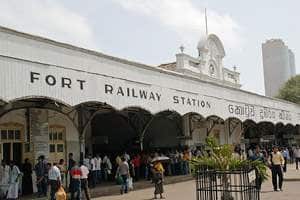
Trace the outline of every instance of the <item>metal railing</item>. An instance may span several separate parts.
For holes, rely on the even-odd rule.
[[[255,170],[218,171],[217,170],[199,169],[196,174],[196,192],[197,200],[260,200],[260,191],[256,184],[256,178],[257,178]]]

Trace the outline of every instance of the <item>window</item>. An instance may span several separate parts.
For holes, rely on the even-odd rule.
[[[62,144],[57,144],[57,152],[64,152],[64,145]]]
[[[0,135],[1,140],[21,140],[21,131],[19,130],[13,130],[11,129],[7,130],[3,129],[5,130],[1,130],[1,137]]]
[[[8,138],[9,140],[13,140],[14,138],[14,130],[8,130]]]
[[[65,159],[65,134],[66,130],[65,127],[58,125],[51,125],[49,128],[49,156],[48,161],[52,163],[57,162],[59,162],[60,159]]]
[[[63,140],[63,136],[62,132],[59,132],[58,135],[58,140]]]
[[[15,140],[20,140],[21,139],[21,135],[20,130],[15,130]]]
[[[211,76],[214,75],[215,75],[215,68],[213,64],[210,64],[209,67],[209,72]]]
[[[49,135],[49,140],[54,142],[55,141],[63,141],[64,139],[63,133],[61,132],[50,132]]]
[[[2,140],[6,140],[7,138],[7,130],[1,130],[1,138]]]
[[[49,151],[50,153],[54,153],[55,151],[55,144],[50,144],[49,147]]]
[[[57,140],[58,139],[57,136],[57,132],[54,132],[53,135],[53,140]]]

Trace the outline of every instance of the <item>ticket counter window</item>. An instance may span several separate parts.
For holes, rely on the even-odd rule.
[[[0,152],[2,155],[2,159],[3,159],[8,162],[8,161],[13,160],[18,164],[20,165],[22,163],[23,147],[23,129],[21,125],[13,124],[7,124],[3,125],[0,125]]]
[[[58,163],[60,159],[62,159],[66,160],[66,156],[65,151],[66,147],[65,146],[65,128],[60,126],[50,126],[49,135],[49,162],[54,163]]]

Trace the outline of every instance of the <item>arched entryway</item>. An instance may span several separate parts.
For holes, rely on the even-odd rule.
[[[0,157],[4,159],[16,161],[18,163],[22,163],[26,157],[34,165],[40,155],[44,155],[50,163],[58,162],[61,159],[67,160],[67,153],[74,153],[74,158],[79,159],[79,136],[76,123],[73,116],[77,114],[72,107],[57,100],[45,97],[25,97],[9,102],[0,108],[0,128],[1,130],[0,143],[2,150]],[[9,153],[6,152],[10,149]]]
[[[182,119],[181,115],[174,111],[167,110],[158,113],[153,116],[149,122],[147,129],[145,129],[143,135],[142,134],[143,140],[143,144],[145,151],[146,149],[148,150],[160,148],[160,149],[165,148],[163,149],[179,147],[181,145],[180,141],[183,136],[182,131]]]

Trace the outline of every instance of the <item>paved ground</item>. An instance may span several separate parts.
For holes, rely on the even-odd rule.
[[[300,199],[300,182],[285,182],[284,187],[284,192],[273,192],[271,181],[269,181],[265,183],[264,182],[261,194],[261,200],[295,200]],[[189,182],[184,182],[165,186],[165,190],[166,192],[165,196],[167,200],[196,200],[195,191],[195,181],[187,181]],[[150,189],[146,189],[130,192],[129,194],[104,197],[96,198],[93,200],[125,200],[123,199],[130,200],[149,200],[153,198],[153,188],[148,188]]]
[[[273,192],[273,190],[271,182],[271,178],[263,184],[262,189],[261,196],[261,200],[296,200],[300,199],[300,171],[296,171],[294,166],[289,165],[288,169],[288,173],[284,177],[288,180],[284,182],[283,192]],[[196,200],[195,189],[195,181],[185,181],[187,182],[178,183],[165,186],[165,195],[166,199],[173,200]],[[123,195],[118,195],[103,197],[96,198],[93,200],[125,200],[123,199],[130,200],[149,200],[153,198],[153,188],[144,189],[130,192],[131,193]]]
[[[261,196],[261,200],[296,200],[300,199],[300,170],[298,171],[295,170],[295,165],[288,165],[288,171],[285,175],[286,180],[284,183],[283,192],[273,192],[272,189],[271,180],[270,180],[263,184]],[[119,193],[119,186],[115,185],[101,185],[96,188],[91,190],[92,196],[103,196],[94,199],[95,200],[143,200],[147,200],[153,198],[153,185],[146,181],[141,181],[135,185],[136,189],[141,189],[139,190],[133,191],[128,194],[122,196],[120,195],[113,195]],[[195,200],[195,181],[189,181],[192,177],[180,176],[176,177],[167,177],[166,182],[172,183],[176,183],[176,184],[165,185],[166,199],[177,200]],[[36,199],[33,196],[21,199]],[[102,195],[111,195],[113,196],[104,196]],[[181,182],[177,184],[176,182]]]

